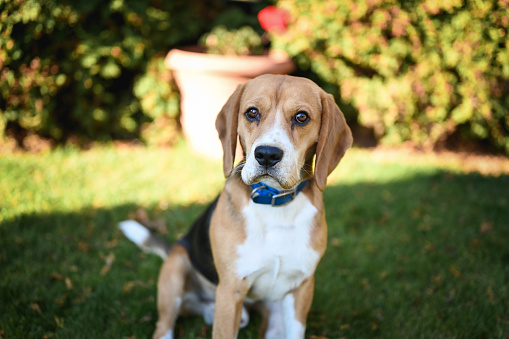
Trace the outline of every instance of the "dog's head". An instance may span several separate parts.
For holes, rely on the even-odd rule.
[[[239,86],[223,107],[216,120],[216,126],[224,151],[224,175],[228,177],[232,174],[238,135],[246,161],[240,166],[242,179],[248,185],[262,181],[276,188],[288,189],[313,176],[312,169],[312,160],[316,153],[314,173],[317,186],[321,191],[325,188],[327,177],[334,169],[352,143],[352,135],[343,115],[332,97],[308,79],[282,75],[263,75]]]

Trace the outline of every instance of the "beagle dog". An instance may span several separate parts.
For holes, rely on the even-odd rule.
[[[159,253],[165,260],[159,275],[157,303],[159,318],[153,338],[173,338],[173,328],[178,315],[189,314],[202,316],[207,324],[213,324],[213,339],[236,338],[239,329],[249,322],[248,309],[254,308],[262,312],[264,326],[262,334],[264,338],[304,338],[306,319],[312,302],[315,270],[326,248],[327,232],[322,192],[326,185],[327,177],[334,169],[352,143],[352,135],[343,115],[332,97],[308,79],[283,75],[263,75],[251,80],[237,88],[217,115],[216,126],[224,153],[223,161],[224,175],[228,178],[222,192],[194,224],[186,235],[173,245],[165,244],[140,224],[132,220],[120,223],[121,230],[142,249]],[[243,160],[234,168],[234,162],[238,139],[243,152]]]

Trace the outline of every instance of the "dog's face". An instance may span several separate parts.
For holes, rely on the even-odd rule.
[[[237,88],[219,114],[216,123],[224,151],[224,169],[226,177],[231,174],[236,143],[238,134],[245,157],[245,162],[241,168],[242,180],[248,185],[262,181],[276,188],[288,189],[295,186],[305,179],[312,177],[312,159],[316,152],[315,177],[318,187],[323,190],[327,176],[335,167],[352,141],[351,132],[333,99],[309,79],[279,75],[264,75],[251,80]]]
[[[315,151],[321,123],[321,109],[320,98],[312,83],[296,78],[286,78],[281,82],[280,78],[258,78],[247,84],[240,102],[240,113],[238,125],[238,133],[242,148],[245,153],[245,162],[241,173],[243,181],[247,184],[253,184],[261,180],[276,188],[288,189],[294,187],[303,179],[305,168],[306,156],[311,157]]]

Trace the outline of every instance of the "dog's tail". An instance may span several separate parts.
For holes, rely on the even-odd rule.
[[[133,220],[128,220],[121,222],[117,225],[127,238],[133,242],[141,249],[145,252],[155,254],[160,256],[164,260],[166,259],[172,247],[171,244],[160,238],[151,233],[147,228],[138,222]]]

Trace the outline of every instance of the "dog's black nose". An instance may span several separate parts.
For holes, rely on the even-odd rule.
[[[265,167],[271,167],[278,163],[283,157],[283,151],[279,148],[271,146],[258,146],[255,150],[255,158],[259,164]]]

